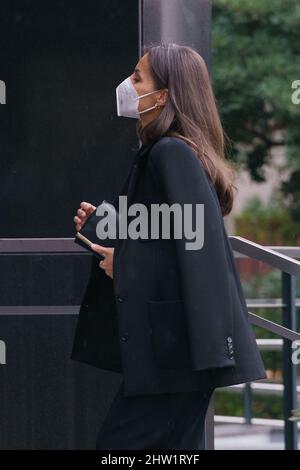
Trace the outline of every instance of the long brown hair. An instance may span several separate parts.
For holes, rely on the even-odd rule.
[[[220,204],[223,216],[231,213],[234,197],[234,189],[238,189],[233,183],[235,176],[234,164],[230,163],[225,156],[225,139],[229,140],[222,127],[221,120],[218,112],[209,74],[204,59],[193,48],[172,43],[163,43],[144,47],[144,54],[148,53],[150,68],[157,89],[168,88],[168,98],[159,116],[143,127],[141,120],[137,121],[137,133],[142,143],[147,143],[164,136],[173,136],[178,137],[186,141],[196,153],[203,165],[216,190]]]

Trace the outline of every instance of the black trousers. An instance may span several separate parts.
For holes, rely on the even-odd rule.
[[[143,395],[124,397],[124,381],[122,381],[117,393],[97,437],[95,450],[201,450],[206,413],[213,390]]]

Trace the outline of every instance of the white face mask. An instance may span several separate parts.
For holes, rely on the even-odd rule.
[[[145,96],[147,96],[160,90],[155,90],[151,92],[142,95],[138,95],[131,81],[130,76],[124,80],[124,81],[120,83],[116,89],[117,113],[118,116],[130,117],[139,119],[141,114],[156,108],[156,106],[152,106],[140,112],[138,111],[138,107],[139,99]]]

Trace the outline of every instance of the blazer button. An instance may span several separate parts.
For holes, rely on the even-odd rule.
[[[117,301],[118,299],[118,302],[124,302],[124,298],[120,297],[118,297]]]
[[[125,342],[126,341],[127,341],[129,337],[128,333],[124,333],[121,337],[121,340]]]
[[[229,359],[234,359],[233,342],[232,338],[233,337],[229,336],[226,338],[227,346],[227,350],[228,354],[227,355]]]

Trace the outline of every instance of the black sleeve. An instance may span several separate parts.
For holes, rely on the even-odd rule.
[[[204,237],[203,246],[196,249],[187,249],[186,242],[190,243],[192,239],[186,237],[184,231],[182,237],[174,240],[176,252],[178,259],[179,273],[189,335],[193,370],[199,370],[218,367],[235,366],[235,359],[227,356],[228,337],[233,337],[233,315],[231,305],[231,296],[228,261],[224,236],[222,215],[219,204],[213,194],[207,174],[202,164],[192,149],[182,140],[172,137],[163,137],[151,150],[149,157],[149,164],[152,171],[165,196],[167,204],[179,203],[183,215],[184,204],[189,204],[192,211],[193,231],[198,219],[197,234],[203,231]],[[203,204],[204,212],[202,219],[196,215],[196,204]]]

